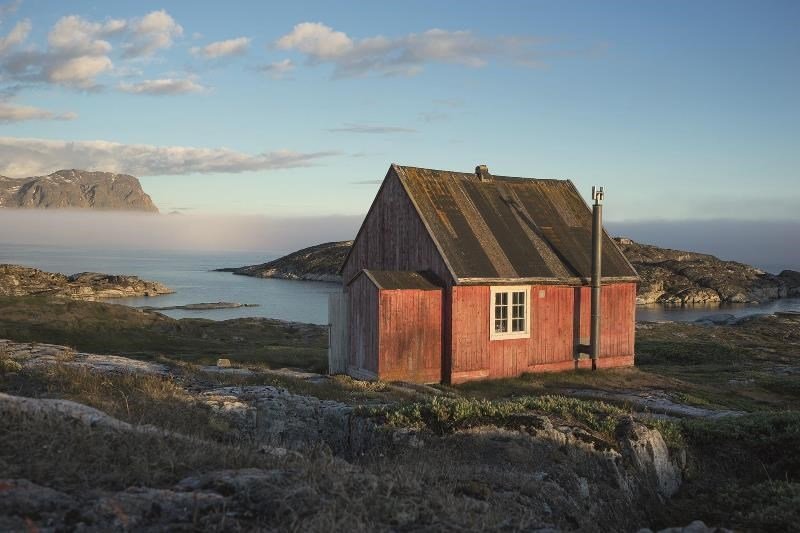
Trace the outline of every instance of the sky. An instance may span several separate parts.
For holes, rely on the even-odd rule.
[[[793,1],[592,1],[314,2],[90,1],[0,0],[0,176],[25,177],[70,168],[124,172],[137,176],[161,210],[214,219],[236,215],[246,220],[338,220],[340,238],[351,237],[391,163],[468,172],[483,163],[496,175],[572,179],[587,198],[592,185],[605,186],[605,219],[633,232],[654,223],[674,228],[705,224],[730,237],[733,227],[782,228],[785,247],[798,241],[793,229],[800,229],[800,3]]]

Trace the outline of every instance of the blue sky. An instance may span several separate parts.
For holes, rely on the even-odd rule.
[[[614,220],[691,219],[799,220],[800,197],[800,2],[299,2],[288,4],[257,2],[69,2],[27,0],[3,4],[0,15],[0,174],[21,177],[72,166],[137,174],[162,211],[284,216],[363,215],[390,163],[468,171],[483,162],[496,174],[573,179],[585,194],[594,183],[606,186],[607,217]]]

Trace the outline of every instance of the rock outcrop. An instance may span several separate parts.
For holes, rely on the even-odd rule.
[[[220,269],[217,271],[230,272],[235,274],[265,278],[334,282],[342,282],[338,271],[345,259],[354,241],[341,241],[321,244],[300,250],[275,260],[266,263],[235,268]]]
[[[153,296],[174,293],[171,289],[158,282],[143,280],[135,276],[113,275],[85,272],[68,276],[58,273],[52,273],[33,268],[16,265],[0,264],[0,296],[14,296],[45,295],[63,297],[81,300],[91,300],[128,297]]]
[[[756,303],[778,298],[800,296],[800,272],[786,270],[777,275],[771,274],[752,266],[732,261],[723,261],[713,255],[669,249],[638,243],[626,238],[616,238],[617,244],[642,278],[638,288],[637,304],[662,303],[675,304],[720,303]]]
[[[154,212],[159,212],[149,195],[144,192],[138,179],[130,175],[105,172],[93,172],[73,169],[71,170],[60,170],[49,175],[17,179],[0,176],[0,208],[72,208],[108,210],[128,210]]]

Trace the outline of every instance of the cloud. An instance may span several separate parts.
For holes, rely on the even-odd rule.
[[[21,0],[14,0],[0,5],[0,24],[2,24],[7,16],[12,14],[16,12],[21,4]]]
[[[91,88],[95,86],[95,77],[102,73],[111,69],[113,65],[112,61],[106,56],[80,56],[67,59],[63,62],[55,64],[46,69],[47,79],[52,82],[67,85],[72,85],[81,88]]]
[[[379,185],[384,181],[382,180],[362,180],[358,181],[353,181],[349,182],[350,184],[355,185]]]
[[[100,56],[108,54],[111,50],[111,44],[102,39],[123,31],[127,24],[124,20],[111,19],[103,23],[90,22],[78,16],[73,15],[60,18],[48,34],[48,45],[52,51],[73,56],[81,56],[85,55]]]
[[[0,38],[0,80],[6,83],[15,82],[26,84],[47,83],[83,89],[94,89],[99,87],[97,79],[100,75],[126,71],[125,67],[115,68],[112,58],[114,47],[110,41],[113,37],[121,45],[124,60],[152,56],[156,51],[170,47],[174,39],[182,34],[183,30],[168,13],[162,10],[152,12],[140,18],[132,19],[108,19],[102,22],[95,22],[76,15],[62,16],[47,33],[47,48],[29,46],[23,49],[14,49],[26,39],[31,29],[30,22],[26,20],[18,23],[7,36]]]
[[[25,41],[32,27],[30,21],[24,20],[17,23],[5,37],[0,38],[0,54],[4,54],[4,53]]]
[[[192,47],[191,52],[195,55],[209,59],[213,59],[230,56],[241,55],[245,54],[248,50],[251,39],[247,37],[241,37],[222,41],[214,42],[202,47]]]
[[[182,79],[166,78],[164,79],[143,80],[137,83],[121,83],[117,86],[122,91],[134,94],[165,95],[172,95],[202,92],[207,89],[192,79]]]
[[[334,77],[352,77],[374,73],[388,75],[415,75],[428,63],[454,64],[474,68],[484,67],[493,58],[511,60],[520,64],[533,65],[538,62],[539,51],[534,48],[541,41],[530,37],[510,37],[488,38],[479,36],[469,31],[451,31],[439,29],[431,29],[418,34],[414,33],[395,38],[376,36],[355,40],[344,33],[318,22],[305,22],[296,25],[291,32],[279,38],[275,43],[276,47],[283,50],[294,50],[304,54],[311,65],[327,63],[334,65]]]
[[[260,70],[274,79],[284,79],[294,70],[295,66],[289,58],[269,64],[260,66]]]
[[[0,123],[8,123],[32,120],[73,120],[78,117],[75,112],[56,113],[43,109],[31,106],[17,105],[0,101]]]
[[[419,116],[422,121],[428,123],[447,120],[450,118],[450,114],[445,112],[437,111],[419,112]]]
[[[360,123],[347,123],[341,127],[328,129],[328,131],[333,132],[363,133],[370,134],[382,134],[405,133],[416,133],[417,130],[410,128],[394,126],[380,125],[372,125]]]
[[[74,168],[128,173],[139,176],[158,175],[180,175],[202,173],[235,173],[310,166],[326,157],[335,156],[338,152],[326,151],[305,153],[285,150],[248,154],[225,148],[209,148],[178,146],[159,146],[139,144],[125,144],[101,140],[89,141],[68,141],[28,138],[0,137],[0,175],[19,177],[47,174],[62,168]]]
[[[136,19],[130,23],[133,40],[124,45],[125,51],[123,56],[127,58],[144,57],[152,56],[156,51],[171,47],[175,38],[182,36],[183,28],[164,10],[150,12],[140,19]]]
[[[458,99],[440,98],[442,99],[433,99],[433,103],[440,106],[451,108],[459,108],[463,106],[464,102]]]

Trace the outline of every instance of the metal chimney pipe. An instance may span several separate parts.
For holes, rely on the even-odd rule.
[[[602,258],[602,201],[604,196],[603,187],[597,188],[593,186],[592,191],[593,208],[592,243],[591,286],[591,309],[590,354],[592,362],[592,370],[596,370],[600,349],[600,313]]]

